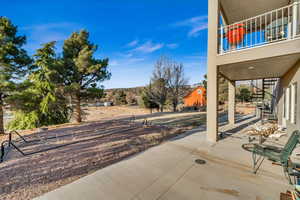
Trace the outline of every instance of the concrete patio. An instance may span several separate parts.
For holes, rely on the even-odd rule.
[[[93,200],[105,199],[106,200],[152,200],[159,199],[182,200],[197,200],[202,199],[225,200],[235,200],[239,199],[248,200],[262,200],[279,199],[280,192],[284,192],[290,187],[287,181],[284,177],[281,166],[272,165],[270,161],[265,161],[262,166],[257,175],[252,174],[252,168],[251,153],[244,151],[241,147],[241,143],[248,143],[248,136],[244,133],[243,129],[253,122],[256,118],[243,118],[245,119],[233,126],[223,126],[221,132],[227,132],[226,137],[216,144],[206,142],[206,134],[203,127],[186,133],[185,135],[148,150],[135,156],[105,168],[78,180],[68,185],[64,186],[35,199],[38,200],[80,200],[84,199]],[[206,164],[202,165],[195,163],[196,158],[206,160]],[[280,146],[280,141],[275,142]],[[282,139],[286,140],[287,136]]]

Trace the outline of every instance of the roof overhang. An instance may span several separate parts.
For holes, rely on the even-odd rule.
[[[220,0],[220,4],[221,10],[223,17],[226,21],[227,24],[231,24],[237,22],[256,16],[275,9],[283,7],[291,3],[292,0]]]

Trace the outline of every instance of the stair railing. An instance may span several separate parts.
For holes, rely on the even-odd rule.
[[[277,112],[275,111],[276,105],[275,107],[277,96],[278,98],[278,93],[277,88],[278,90],[279,84],[278,79],[262,79],[262,88],[259,87],[253,84],[253,82],[251,82],[251,86],[254,88],[255,88],[261,92],[262,96],[261,98],[263,102],[263,104],[261,110],[261,118],[263,119],[265,113],[263,112],[267,111],[265,107],[265,100],[266,94],[271,96],[271,101],[269,106],[270,106],[268,110],[270,113],[271,114],[275,114],[277,117]],[[274,89],[272,86],[272,93],[271,93],[265,90],[267,89],[265,83],[266,85],[266,80],[272,80],[267,83],[271,84],[274,83]]]
[[[12,135],[14,134],[18,136],[23,141],[26,143],[27,143],[31,142],[27,140],[21,135],[16,131],[15,130],[8,133],[8,140],[6,140],[1,143],[0,156],[0,163],[4,161],[4,157],[6,152],[5,151],[5,146],[7,145],[8,147],[12,147],[14,148],[24,156],[26,156],[26,152],[25,154],[21,149],[16,146],[12,140]]]

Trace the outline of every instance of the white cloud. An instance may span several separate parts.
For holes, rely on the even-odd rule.
[[[176,49],[179,45],[175,43],[169,43],[171,44],[166,44],[167,47],[171,49]]]
[[[139,42],[139,40],[134,40],[130,42],[125,46],[131,47],[135,47]]]
[[[65,28],[77,26],[77,24],[68,22],[56,22],[58,23],[53,23],[39,24],[30,26],[20,27],[20,30],[40,30],[40,31],[52,29],[63,29]]]
[[[110,62],[109,63],[110,66],[115,67],[119,67],[128,66],[132,64],[137,64],[144,61],[145,59],[146,58],[138,57],[125,57],[121,55],[116,55],[118,56],[112,56],[112,58]]]
[[[151,53],[156,51],[164,47],[164,44],[162,43],[153,43],[152,41],[148,41],[143,44],[133,49],[132,51],[136,52],[147,53]]]
[[[188,36],[191,37],[196,37],[198,36],[200,31],[205,30],[208,28],[207,17],[208,16],[196,16],[183,21],[177,22],[174,24],[173,25],[173,26],[178,27],[190,27],[190,31],[188,32]]]
[[[82,28],[78,24],[66,22],[59,22],[57,23],[39,24],[31,26],[23,27],[20,28],[20,30],[24,31],[28,37],[27,38],[27,42],[26,49],[32,52],[41,47],[41,43],[42,44],[53,41],[61,42],[66,39],[70,36],[72,32],[79,30]]]

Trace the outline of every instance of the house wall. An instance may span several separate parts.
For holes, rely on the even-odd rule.
[[[278,101],[278,114],[279,124],[284,126],[288,129],[287,130],[289,134],[295,130],[300,129],[300,59],[280,80],[280,89]],[[290,118],[287,120],[284,116],[284,96],[285,90],[289,87],[295,83],[297,83],[297,87],[296,94],[297,92],[296,112],[296,118],[295,123],[292,123]],[[291,108],[291,105],[289,105],[289,108]]]
[[[202,106],[206,105],[206,93],[205,88],[199,87],[193,91],[187,96],[184,98],[184,102],[185,106],[189,107],[190,106]],[[201,92],[197,91],[200,90],[201,90]]]

